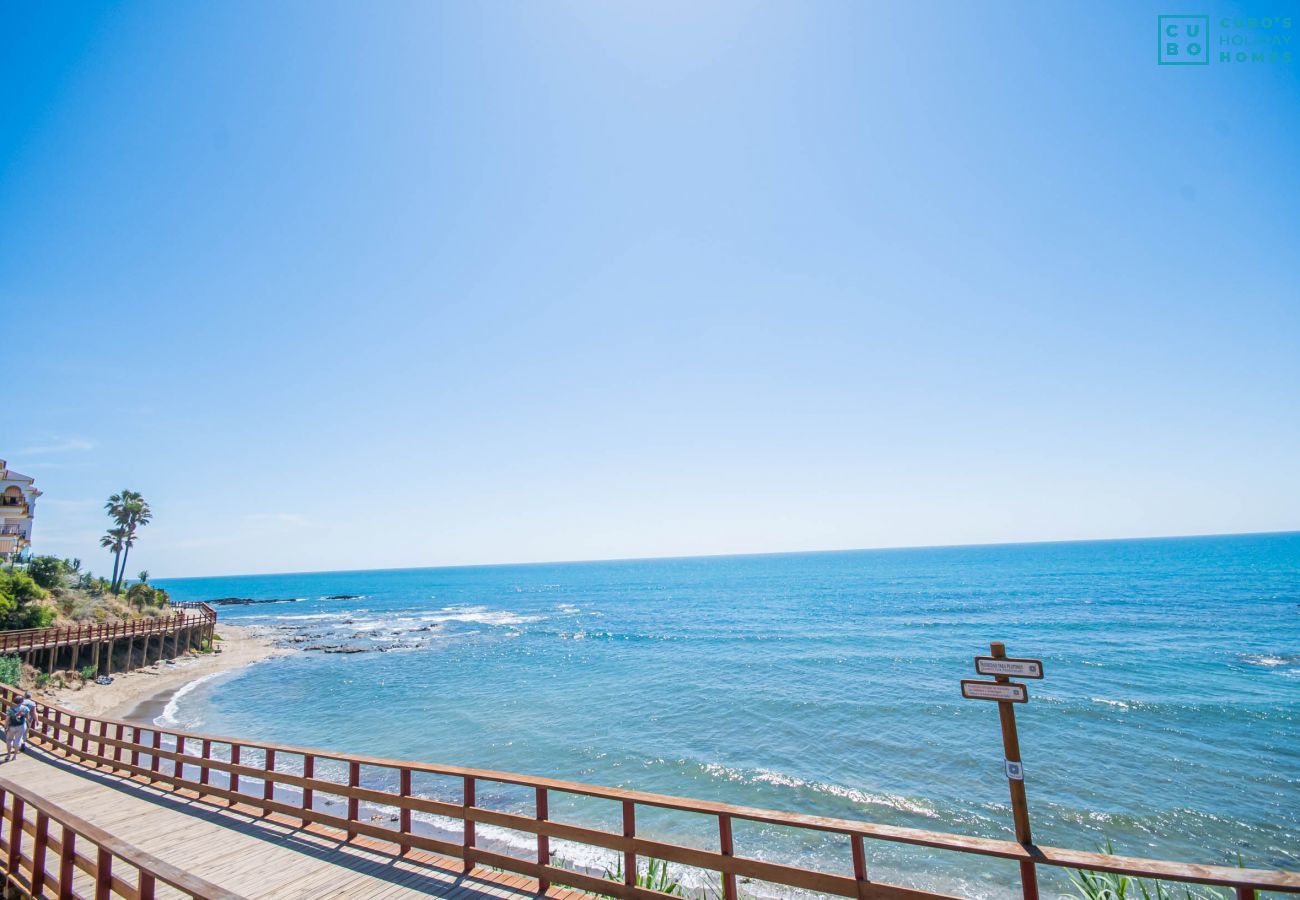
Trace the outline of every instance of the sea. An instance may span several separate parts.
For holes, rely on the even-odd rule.
[[[725,802],[972,835],[1011,838],[1012,821],[996,703],[963,699],[959,686],[992,641],[1005,642],[1009,656],[1042,659],[1045,677],[1027,683],[1029,700],[1016,711],[1034,839],[1041,844],[1207,863],[1300,869],[1300,532],[1258,535],[291,574],[158,580],[178,600],[245,598],[288,602],[219,607],[220,621],[261,628],[297,651],[189,685],[170,700],[161,719],[170,726],[362,754],[502,770]],[[867,862],[872,879],[974,897],[1018,896],[1016,867],[1003,861],[868,841]],[[850,874],[848,842],[775,826],[736,825],[737,854]],[[639,834],[716,849],[716,820],[651,811],[638,819]],[[616,864],[596,849],[566,845],[567,863],[597,870]],[[611,827],[617,812],[574,803],[561,816]],[[497,808],[531,811],[532,796],[504,789],[488,798]],[[1071,894],[1068,873],[1043,871],[1044,896]],[[531,848],[528,836],[487,828],[486,839]],[[758,897],[783,895],[755,883],[741,889]]]

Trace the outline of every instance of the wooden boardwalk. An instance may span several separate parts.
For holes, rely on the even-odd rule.
[[[0,766],[0,774],[150,854],[243,897],[285,900],[333,897],[395,899],[421,897],[454,898],[458,900],[537,897],[535,879],[478,868],[466,877],[463,863],[417,850],[399,858],[363,837],[346,842],[325,828],[303,828],[287,817],[259,815],[255,809],[200,800],[188,792],[158,789],[138,780],[94,770],[31,747],[28,753]],[[81,874],[78,893],[94,896],[93,881]],[[586,895],[553,887],[547,897],[576,898]],[[181,896],[160,884],[157,897]]]
[[[169,615],[126,622],[0,631],[0,656],[16,655],[28,664],[51,673],[57,669],[79,670],[86,663],[98,674],[112,674],[114,654],[121,642],[126,648],[125,669],[129,671],[137,665],[148,665],[152,655],[155,662],[180,655],[183,651],[212,642],[217,616],[211,606],[201,602],[173,602],[168,605]]]

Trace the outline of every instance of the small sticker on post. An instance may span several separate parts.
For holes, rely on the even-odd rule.
[[[1004,760],[1006,776],[1009,780],[1024,781],[1023,764],[1019,761]]]

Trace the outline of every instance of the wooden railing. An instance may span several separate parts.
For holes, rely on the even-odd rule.
[[[0,865],[5,887],[23,896],[68,898],[117,896],[134,900],[153,900],[158,884],[166,885],[185,896],[207,900],[239,900],[239,896],[138,849],[8,779],[0,778]],[[78,872],[83,873],[82,886],[92,888],[89,893],[78,889]]]
[[[869,877],[866,841],[883,841],[1044,866],[1101,871],[1162,880],[1229,887],[1242,900],[1259,891],[1300,893],[1300,873],[1194,864],[1118,856],[756,808],[502,772],[386,759],[195,733],[87,716],[44,704],[33,737],[37,745],[92,767],[112,770],[165,786],[295,819],[302,824],[338,829],[349,840],[360,836],[390,843],[399,854],[414,848],[464,860],[467,870],[480,864],[536,878],[543,893],[553,883],[624,899],[668,896],[635,884],[638,860],[652,858],[718,873],[725,900],[736,900],[739,877],[849,898],[934,898],[942,895],[875,881]],[[841,836],[853,876],[762,860],[738,853],[732,825],[738,820]],[[646,807],[698,814],[716,819],[717,850],[666,843],[637,833],[637,809]],[[554,864],[550,848],[552,837],[622,854],[623,884]],[[621,812],[621,829],[609,830],[554,820],[548,812],[555,794],[614,801]],[[478,846],[477,826],[494,825],[534,836],[536,853],[527,859]],[[484,808],[475,801],[484,785],[511,785],[534,794],[533,815]],[[459,782],[460,802],[433,799],[413,792],[413,776],[449,776]],[[413,812],[445,816],[460,822],[461,840],[449,841],[412,829]],[[362,802],[396,814],[393,827],[361,818]],[[321,793],[345,799],[345,813],[319,808],[314,799]],[[321,763],[334,763],[340,780],[317,771]],[[0,685],[0,694],[13,700],[17,693]],[[250,793],[248,780],[259,782]]]
[[[0,632],[0,655],[44,650],[77,644],[84,644],[171,633],[187,627],[210,626],[216,622],[216,612],[206,603],[185,603],[170,604],[180,613],[158,618],[106,624],[16,630]]]

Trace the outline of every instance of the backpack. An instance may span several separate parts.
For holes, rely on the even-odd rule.
[[[20,705],[17,705],[10,709],[8,715],[8,727],[19,727],[26,724],[27,712],[26,708]]]

